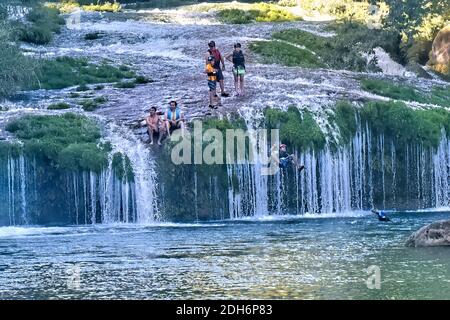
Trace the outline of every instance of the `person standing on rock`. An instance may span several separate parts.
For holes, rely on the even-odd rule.
[[[205,60],[206,64],[208,64],[208,60],[210,56],[214,56],[215,61],[214,68],[218,70],[218,71],[216,75],[218,83],[219,81],[221,92],[221,96],[223,97],[227,97],[230,95],[225,91],[224,82],[224,77],[222,71],[225,71],[225,63],[224,58],[216,47],[216,45],[214,41],[210,41],[208,44],[209,48],[206,55],[205,56]]]
[[[217,80],[217,73],[218,69],[214,68],[215,60],[214,56],[210,56],[208,59],[208,63],[206,65],[205,72],[207,75],[207,80],[209,91],[209,108],[216,109],[219,104],[220,106],[220,97],[218,97],[217,92],[216,86]]]
[[[238,96],[244,94],[244,86],[245,64],[245,58],[243,53],[241,49],[241,44],[237,42],[234,46],[234,51],[226,56],[227,60],[233,63],[233,71],[234,79],[236,94]]]

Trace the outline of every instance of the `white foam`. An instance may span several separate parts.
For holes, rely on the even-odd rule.
[[[335,218],[355,218],[369,216],[371,213],[367,211],[347,211],[349,212],[331,213],[319,213],[321,214],[313,213],[308,213],[296,215],[265,215],[257,217],[244,217],[233,219],[231,220],[233,221],[281,221],[291,220],[312,219]]]
[[[70,228],[62,227],[20,227],[10,226],[8,227],[0,227],[0,238],[13,237],[17,237],[35,235],[43,235],[59,233],[63,233],[67,232]]]

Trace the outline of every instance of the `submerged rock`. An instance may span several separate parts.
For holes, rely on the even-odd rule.
[[[410,236],[406,243],[406,246],[414,247],[437,246],[441,246],[450,245],[450,220],[444,220],[435,222],[421,228]]]

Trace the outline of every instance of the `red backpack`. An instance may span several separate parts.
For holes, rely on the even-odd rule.
[[[215,66],[221,65],[220,64],[221,58],[221,54],[218,49],[214,48],[215,49],[208,49],[208,51],[210,54],[210,55],[214,56],[215,60]]]

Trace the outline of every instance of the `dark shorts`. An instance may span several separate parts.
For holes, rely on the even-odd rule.
[[[216,91],[216,83],[217,83],[216,81],[208,80],[208,86],[210,91]]]
[[[221,67],[217,68],[216,77],[218,82],[219,81],[224,80],[224,78],[221,68],[219,68]]]
[[[169,122],[169,130],[170,134],[174,133],[172,132],[178,129],[181,129],[181,121],[178,121],[176,125],[174,125]]]

